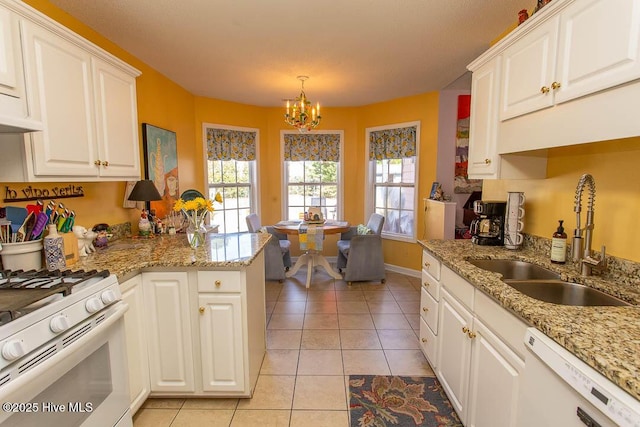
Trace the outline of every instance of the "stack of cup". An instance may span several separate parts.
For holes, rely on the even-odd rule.
[[[505,248],[514,250],[519,249],[523,242],[524,238],[522,231],[523,227],[524,207],[525,197],[523,192],[508,192],[507,209],[505,220],[504,241]]]

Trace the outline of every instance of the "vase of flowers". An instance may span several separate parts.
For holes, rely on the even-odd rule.
[[[177,212],[181,212],[188,218],[188,225],[186,229],[186,234],[189,245],[194,249],[203,245],[205,241],[206,230],[205,225],[205,219],[207,214],[214,211],[213,202],[201,197],[197,197],[186,202],[182,199],[178,199],[175,204],[173,209]],[[220,193],[217,193],[214,200],[219,203],[223,202]]]

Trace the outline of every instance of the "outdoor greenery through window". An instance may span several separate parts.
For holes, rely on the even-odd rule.
[[[288,210],[288,220],[300,219],[300,214],[307,212],[309,207],[320,206],[325,219],[337,219],[338,183],[338,162],[322,161],[287,161],[287,175],[288,179],[287,188]]]

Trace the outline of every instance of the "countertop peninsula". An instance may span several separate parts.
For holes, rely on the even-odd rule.
[[[133,237],[120,239],[110,242],[106,247],[98,248],[86,257],[81,257],[79,261],[68,267],[74,270],[102,270],[106,269],[117,276],[119,281],[123,281],[144,269],[162,267],[172,267],[176,268],[195,267],[203,269],[223,269],[236,270],[251,264],[259,253],[263,250],[271,235],[264,233],[240,233],[224,234],[208,233],[204,246],[194,249],[190,247],[184,234],[177,234],[173,235],[165,234],[157,235],[152,238]]]
[[[640,284],[636,274],[628,274],[626,280],[594,276],[586,278],[580,276],[575,266],[569,263],[565,265],[552,264],[549,260],[548,253],[537,248],[527,248],[514,251],[499,247],[473,245],[469,240],[431,240],[419,241],[420,245],[438,258],[444,264],[526,322],[540,330],[635,398],[640,400],[640,305]],[[561,305],[543,302],[524,295],[501,281],[501,275],[478,268],[465,260],[474,259],[516,259],[532,262],[560,273],[563,280],[585,284],[630,302],[633,306],[596,306],[584,307]]]

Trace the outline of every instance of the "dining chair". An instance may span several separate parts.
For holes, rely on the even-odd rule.
[[[385,270],[382,246],[381,234],[385,220],[384,216],[373,212],[367,223],[366,228],[362,226],[353,226],[346,232],[341,234],[340,240],[337,243],[338,248],[337,267],[340,272],[345,268],[344,279],[349,284],[355,281],[370,281],[379,280],[385,284]]]
[[[266,232],[271,233],[272,237],[265,248],[265,278],[268,280],[274,280],[283,281],[285,278],[285,273],[292,265],[290,253],[290,247],[291,243],[286,234],[278,232],[269,226],[263,228],[258,214],[252,213],[246,217],[247,226],[249,231],[253,233],[262,232]]]

